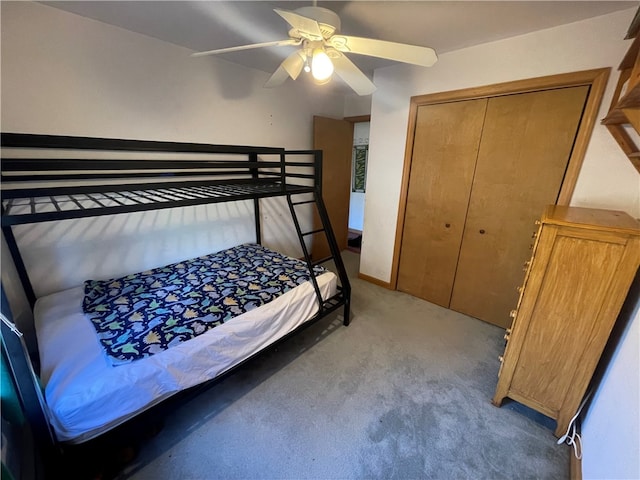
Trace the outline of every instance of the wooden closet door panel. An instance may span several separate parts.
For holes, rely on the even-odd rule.
[[[453,283],[483,123],[487,99],[422,106],[418,108],[399,266],[397,289],[437,304],[448,307]]]
[[[555,204],[570,155],[589,87],[581,86],[491,98],[488,103],[485,123],[476,168],[450,308],[503,327],[508,327],[511,322],[509,312],[517,303],[518,294],[515,289],[522,279],[522,265],[529,258],[534,224],[546,205]]]

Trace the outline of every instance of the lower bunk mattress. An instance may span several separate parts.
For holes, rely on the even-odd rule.
[[[212,379],[268,346],[313,317],[318,311],[318,302],[312,283],[307,280],[263,305],[241,314],[195,337],[147,357],[114,366],[107,358],[92,323],[83,310],[84,288],[79,287],[56,293],[40,298],[35,305],[34,318],[41,364],[41,376],[51,424],[59,441],[70,443],[81,443],[104,433],[174,394]],[[322,296],[326,300],[337,292],[337,276],[331,272],[326,271],[315,276]]]

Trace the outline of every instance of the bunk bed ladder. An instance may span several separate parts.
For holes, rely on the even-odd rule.
[[[334,261],[341,284],[338,288],[344,302],[344,306],[343,325],[348,326],[350,322],[350,284],[346,272],[329,219],[324,203],[321,196],[316,189],[313,193],[313,200],[308,200],[293,202],[291,193],[286,195],[287,200],[294,224],[296,232],[298,236],[305,260],[311,273],[315,266],[330,260]],[[323,226],[320,228],[306,232],[302,232],[298,218],[294,206],[303,204],[315,204]],[[304,237],[322,232],[324,233],[330,248],[331,256],[313,261],[305,242]],[[334,305],[331,299],[323,301],[315,275],[311,274],[311,279],[319,304],[319,315],[322,315],[325,309],[330,308]]]

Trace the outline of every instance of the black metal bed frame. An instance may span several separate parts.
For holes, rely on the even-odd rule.
[[[256,242],[262,242],[259,199],[278,196],[286,198],[304,257],[310,271],[316,265],[333,259],[340,280],[337,294],[324,302],[314,275],[310,275],[319,307],[318,313],[282,340],[340,308],[344,307],[343,324],[349,326],[351,288],[322,197],[322,150],[286,150],[281,148],[150,141],[86,137],[1,133],[0,140],[2,149],[1,166],[1,228],[28,300],[33,308],[36,297],[12,229],[18,225],[232,201],[253,200]],[[302,232],[295,206],[304,204],[315,204],[323,228]],[[331,253],[328,258],[312,259],[304,240],[306,236],[324,233]],[[33,404],[33,392],[19,392],[29,405]],[[290,161],[291,156],[312,157],[312,161]],[[121,158],[123,153],[134,154],[136,158]],[[195,154],[206,159],[184,159]],[[307,194],[302,200],[292,198]],[[40,425],[35,430],[44,431]]]

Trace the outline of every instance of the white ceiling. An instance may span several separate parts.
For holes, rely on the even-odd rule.
[[[343,34],[433,47],[440,54],[462,48],[582,20],[620,10],[638,7],[639,1],[395,1],[319,1],[317,5],[334,11],[341,17]],[[41,3],[198,51],[286,39],[288,26],[282,18],[272,11],[274,7],[291,10],[299,7],[313,5],[310,1],[55,1]],[[271,73],[286,56],[292,47],[277,47],[230,53],[220,56],[226,60]],[[370,76],[374,68],[389,65],[394,62],[351,54],[350,59]],[[620,32],[621,39],[626,32]]]

